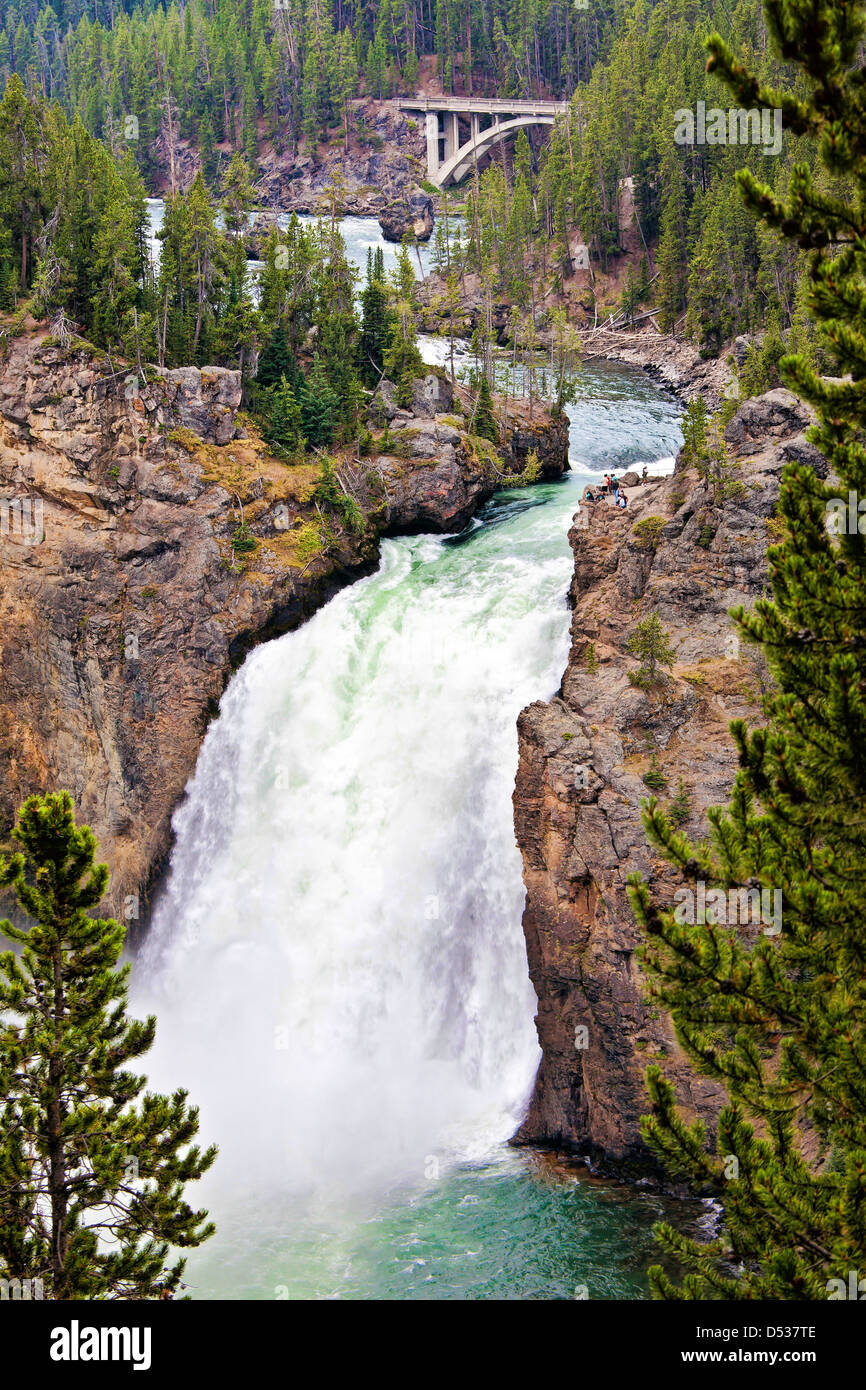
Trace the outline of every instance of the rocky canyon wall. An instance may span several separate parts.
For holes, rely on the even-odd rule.
[[[685,833],[700,839],[706,825],[706,807],[726,802],[737,764],[728,724],[736,716],[759,722],[767,673],[752,648],[738,646],[727,610],[739,603],[749,607],[767,586],[766,553],[784,462],[796,457],[822,470],[825,462],[801,433],[810,420],[804,407],[787,391],[774,391],[743,404],[725,432],[733,464],[727,497],[714,506],[707,485],[682,466],[671,476],[628,490],[631,504],[625,512],[603,503],[585,508],[586,526],[574,524],[568,537],[574,554],[572,645],[560,692],[551,702],[535,702],[521,713],[514,813],[526,887],[524,923],[531,977],[538,997],[537,1030],[543,1054],[527,1118],[514,1142],[546,1144],[583,1153],[615,1169],[643,1168],[650,1162],[639,1133],[639,1118],[648,1108],[643,1076],[648,1062],[657,1060],[674,1083],[686,1113],[714,1117],[723,1098],[717,1085],[690,1072],[667,1019],[647,1002],[636,952],[641,940],[627,898],[626,877],[639,870],[663,902],[671,903],[678,876],[647,843],[640,819],[640,801],[651,793],[642,779],[654,756],[668,785],[659,798],[668,804],[682,776],[692,805]],[[649,691],[631,685],[627,675],[639,665],[625,647],[638,621],[656,612],[676,652],[670,677]]]
[[[316,500],[322,465],[315,458],[291,465],[273,457],[242,410],[239,373],[217,368],[185,368],[154,375],[145,387],[83,343],[62,347],[36,327],[9,342],[0,369],[0,842],[5,843],[18,806],[31,793],[68,788],[113,874],[106,909],[125,916],[133,935],[146,917],[148,890],[170,847],[171,815],[194,768],[203,733],[232,671],[252,644],[297,627],[343,585],[376,568],[381,534],[459,530],[497,486],[496,456],[469,436],[446,377],[434,372],[417,384],[411,410],[394,410],[387,443],[366,458],[343,451],[337,471],[364,519],[359,533]],[[548,477],[567,469],[567,434],[558,420],[541,427]],[[499,472],[512,464],[513,430],[499,459]]]

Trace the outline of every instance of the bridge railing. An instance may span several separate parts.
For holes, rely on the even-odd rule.
[[[402,100],[398,103],[402,111],[432,111],[455,112],[459,114],[503,114],[526,115],[538,114],[553,115],[566,112],[569,108],[569,102],[544,100],[537,101],[492,99],[486,98],[420,98]]]

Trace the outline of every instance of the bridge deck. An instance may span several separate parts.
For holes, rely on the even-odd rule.
[[[540,101],[450,97],[434,98],[419,97],[414,99],[401,99],[398,107],[403,111],[454,112],[460,114],[480,114],[543,115],[548,116],[566,112],[569,107],[568,101]]]

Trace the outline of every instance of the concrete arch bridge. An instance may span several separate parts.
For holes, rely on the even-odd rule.
[[[425,113],[426,127],[428,180],[440,187],[459,182],[469,173],[480,156],[521,128],[540,125],[552,126],[556,118],[569,110],[569,103],[561,101],[530,101],[459,98],[406,99],[399,104],[403,112]]]

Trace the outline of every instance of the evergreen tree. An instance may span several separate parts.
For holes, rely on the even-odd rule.
[[[707,407],[703,396],[699,394],[687,403],[681,421],[681,428],[683,436],[683,452],[685,467],[697,466],[705,454],[707,445]]]
[[[217,166],[214,131],[210,113],[206,110],[198,126],[198,145],[203,176],[208,186],[213,186],[216,178]]]
[[[338,57],[335,87],[339,95],[339,102],[343,124],[345,149],[349,151],[350,109],[350,101],[357,96],[358,80],[358,66],[350,31],[347,27],[342,32],[338,41]]]
[[[550,363],[556,390],[552,406],[554,414],[561,415],[566,404],[575,401],[577,392],[577,384],[574,378],[574,373],[580,362],[581,352],[580,341],[564,310],[558,308],[551,311],[551,321],[552,333]]]
[[[394,310],[390,344],[384,360],[385,375],[398,386],[398,402],[405,406],[410,404],[412,395],[412,381],[424,373],[424,363],[418,348],[415,321],[416,295],[416,282],[407,247],[403,245],[400,250],[393,282]]]
[[[658,670],[660,666],[669,667],[673,665],[675,654],[668,641],[668,635],[662,626],[657,614],[654,613],[639,622],[627,642],[627,649],[629,653],[639,658],[641,664],[637,673],[629,672],[629,678],[632,684],[646,686],[653,684],[658,678]]]
[[[659,763],[657,752],[654,748],[651,754],[649,767],[642,778],[645,784],[655,791],[664,790],[668,784],[668,780]]]
[[[19,268],[18,281],[22,293],[28,289],[35,263],[34,242],[42,220],[44,195],[39,174],[38,157],[44,121],[44,111],[27,97],[21,79],[16,75],[9,80],[0,107],[0,217],[10,230],[12,247]]]
[[[266,436],[268,440],[289,452],[295,452],[304,446],[304,424],[302,410],[291,382],[284,377],[268,393],[267,413],[268,421]],[[327,429],[323,428],[322,420],[319,416],[313,423],[311,433],[314,437],[310,442],[327,443]],[[308,425],[312,419],[308,410]]]
[[[176,242],[176,262],[168,268],[176,272],[174,309],[184,334],[184,361],[206,362],[210,360],[210,347],[225,280],[226,254],[223,236],[218,230],[201,173],[198,173],[187,196],[177,199]],[[171,288],[167,274],[162,277],[167,293]],[[168,203],[163,231],[169,230]]]
[[[481,371],[473,383],[473,389],[477,389],[478,394],[471,426],[472,433],[495,443],[499,443],[499,432],[494,412],[494,404],[487,372]]]
[[[678,828],[687,822],[691,815],[691,800],[684,780],[681,775],[678,779],[675,794],[671,802],[667,813],[672,824]]]
[[[337,218],[333,218],[321,226],[318,243],[318,280],[315,317],[316,349],[329,384],[339,404],[337,431],[343,438],[354,436],[362,395],[358,372],[358,325],[355,296],[357,271],[349,261]]]
[[[147,1078],[124,1068],[150,1050],[156,1019],[130,1020],[125,1014],[129,965],[117,969],[125,932],[118,922],[91,917],[108,886],[108,867],[93,862],[97,843],[88,827],[76,825],[71,797],[65,792],[27,799],[11,833],[20,849],[0,863],[0,882],[11,889],[30,926],[0,922],[0,930],[20,951],[0,954],[0,1096],[0,1276],[40,1278],[50,1299],[168,1297],[180,1287],[185,1261],[167,1262],[170,1247],[197,1247],[214,1232],[206,1212],[193,1210],[182,1198],[185,1184],[202,1176],[214,1161],[217,1150],[190,1145],[198,1130],[197,1112],[181,1089],[169,1097],[147,1092],[136,1106]]]
[[[390,309],[384,267],[384,257],[381,247],[374,252],[368,251],[365,286],[361,294],[362,320],[359,348],[362,375],[369,386],[376,386],[384,370],[384,358],[392,337],[393,319]]]
[[[259,357],[256,381],[262,388],[268,388],[277,384],[284,378],[293,383],[295,379],[296,371],[295,364],[289,353],[285,332],[282,324],[278,324],[271,335],[267,344]]]
[[[236,153],[223,177],[221,191],[221,204],[225,228],[231,238],[240,238],[246,226],[248,215],[253,202],[252,183],[250,169],[246,159],[242,154]]]
[[[225,295],[220,304],[216,327],[212,342],[216,356],[221,363],[239,369],[245,384],[248,377],[259,328],[259,319],[248,284],[247,261],[243,240],[239,237],[229,246],[227,255],[228,275]]]
[[[303,433],[308,443],[315,448],[327,448],[333,441],[338,428],[340,416],[340,399],[329,383],[320,358],[316,354],[309,377],[300,387],[299,396]]]
[[[823,172],[814,178],[806,161],[794,167],[787,196],[781,198],[746,169],[737,178],[749,208],[809,252],[809,306],[834,372],[821,378],[803,356],[788,355],[779,363],[782,379],[815,407],[819,422],[809,433],[838,479],[831,487],[803,463],[785,466],[778,507],[784,535],[769,553],[773,597],[733,614],[745,638],[762,645],[776,686],[764,703],[769,726],[750,731],[742,720],[731,725],[740,761],[730,805],[710,812],[711,840],[692,847],[651,800],[644,816],[648,834],[691,883],[766,892],[775,909],[757,939],[724,925],[682,923],[659,905],[638,878],[631,880],[634,910],[649,939],[644,956],[656,995],[671,1011],[679,1041],[698,1070],[724,1084],[730,1098],[709,1144],[704,1127],[677,1114],[672,1087],[657,1066],[647,1072],[653,1113],[643,1122],[646,1139],[668,1167],[719,1195],[725,1208],[723,1232],[709,1243],[696,1242],[664,1224],[658,1236],[689,1270],[681,1284],[657,1267],[650,1272],[655,1294],[679,1299],[819,1299],[846,1296],[848,1272],[862,1270],[866,1251],[866,1121],[861,1061],[866,1053],[866,892],[863,881],[866,780],[863,652],[866,647],[866,543],[858,531],[829,535],[825,518],[834,496],[863,495],[866,485],[864,380],[866,375],[866,122],[862,102],[864,5],[846,0],[824,0],[805,6],[790,0],[766,0],[767,24],[781,57],[799,66],[803,78],[796,97],[756,81],[717,34],[709,40],[710,66],[724,78],[741,104],[779,109],[792,133],[816,141]],[[809,1153],[816,1136],[821,1145],[817,1161]]]

